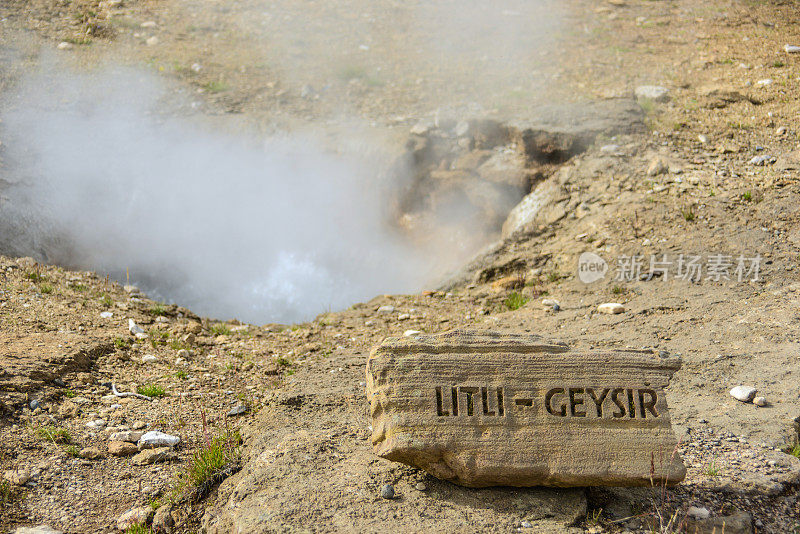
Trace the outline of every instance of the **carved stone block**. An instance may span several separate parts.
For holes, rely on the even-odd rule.
[[[536,336],[453,331],[442,334],[388,339],[373,350],[367,365],[367,392],[373,424],[372,444],[378,456],[419,467],[439,478],[472,487],[499,485],[532,486],[644,485],[680,482],[686,476],[670,421],[664,388],[681,363],[679,358],[660,356],[650,351],[612,350],[573,352],[564,344],[546,342]]]

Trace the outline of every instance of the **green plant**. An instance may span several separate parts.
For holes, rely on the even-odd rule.
[[[88,288],[87,286],[79,283],[76,283],[71,286],[75,291],[81,292],[85,292],[89,289]]]
[[[240,447],[242,440],[238,431],[227,431],[213,438],[209,438],[204,424],[204,432],[206,432],[205,444],[194,453],[183,475],[182,483],[193,489],[194,499],[198,500],[204,497],[209,493],[213,486],[239,470],[241,459]]]
[[[288,367],[292,365],[292,362],[288,359],[284,357],[280,356],[276,358],[275,357],[275,362],[278,366],[283,367]]]
[[[753,200],[753,196],[751,191],[745,191],[741,196],[742,200],[747,201],[745,202],[750,202]]]
[[[528,298],[516,292],[512,292],[508,296],[504,302],[505,306],[510,310],[517,310],[523,306],[528,302]]]
[[[150,507],[155,511],[159,508],[160,508],[162,504],[160,500],[158,499],[152,499],[149,503]]]
[[[777,60],[772,63],[772,67],[777,68],[781,68],[785,66],[785,63],[779,60]]]
[[[103,305],[107,307],[111,307],[114,304],[112,299],[106,294],[103,294],[103,295],[100,300],[100,301]]]
[[[687,206],[689,207],[683,208],[681,209],[681,213],[684,219],[688,222],[694,221],[696,216],[691,206]]]
[[[558,282],[561,278],[561,274],[557,271],[551,271],[547,276],[547,280],[552,283],[553,282]]]
[[[231,331],[229,327],[222,323],[218,323],[210,327],[210,332],[214,335],[230,335]]]
[[[114,341],[114,345],[116,349],[120,350],[124,350],[129,349],[132,343],[131,340],[119,337],[117,337]]]
[[[721,475],[721,470],[716,464],[715,460],[712,460],[709,464],[704,471],[704,474],[710,477],[717,477]]]
[[[53,286],[49,284],[41,284],[39,287],[39,291],[43,294],[51,294],[53,291]]]
[[[223,81],[212,81],[204,84],[203,88],[210,93],[219,93],[227,91],[230,89],[229,85]]]
[[[155,304],[149,308],[148,312],[150,315],[157,316],[165,315],[166,311],[166,307],[160,304]]]
[[[0,506],[5,506],[11,503],[12,499],[12,490],[11,485],[6,479],[0,479]]]
[[[191,346],[189,344],[179,339],[175,339],[171,341],[168,344],[171,349],[176,350],[186,349],[187,351],[190,347]]]
[[[188,376],[187,372],[183,370],[180,370],[175,373],[175,377],[180,379],[184,380],[188,378]]]
[[[47,281],[47,278],[39,273],[39,272],[34,271],[26,274],[24,276],[26,279],[35,283],[39,283]]]
[[[137,523],[130,526],[126,529],[124,534],[152,534],[152,529],[140,523]]]
[[[62,428],[57,428],[53,426],[44,426],[37,429],[41,438],[60,444],[69,444],[71,441],[71,437],[68,431]]]
[[[76,395],[74,391],[70,389],[65,389],[64,391],[63,389],[64,396],[68,398],[74,398]]]
[[[611,292],[616,295],[619,295],[623,293],[625,291],[624,290],[621,286],[617,285],[616,285],[612,287]]]
[[[655,110],[655,103],[651,99],[643,98],[638,101],[641,108],[645,115],[651,115]]]
[[[586,521],[587,525],[598,525],[601,523],[603,510],[602,508],[597,508],[599,509],[594,509],[587,513]]]
[[[161,397],[166,395],[166,392],[164,388],[156,384],[144,384],[137,387],[137,393],[150,397]]]
[[[787,454],[794,456],[800,459],[800,442],[797,442],[791,447],[787,450]]]
[[[65,448],[66,453],[70,456],[74,458],[78,458],[80,455],[79,449],[74,445],[69,445],[69,446]]]
[[[155,349],[161,346],[166,345],[169,338],[169,332],[156,329],[149,329],[148,333],[150,345]]]

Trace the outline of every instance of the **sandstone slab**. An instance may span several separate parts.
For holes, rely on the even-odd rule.
[[[372,419],[374,452],[384,458],[420,467],[438,478],[473,487],[500,485],[529,486],[645,485],[680,482],[685,476],[685,467],[676,450],[677,441],[672,429],[664,391],[673,373],[681,367],[680,358],[662,357],[650,351],[620,351],[572,352],[567,345],[547,342],[537,336],[453,331],[442,334],[388,339],[374,349],[368,361],[366,386]]]

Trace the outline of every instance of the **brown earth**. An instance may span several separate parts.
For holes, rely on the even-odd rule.
[[[799,44],[796,2],[572,1],[547,6],[562,21],[544,47],[482,79],[469,61],[435,62],[413,50],[442,20],[419,25],[410,7],[390,2],[282,2],[267,10],[258,2],[127,1],[117,8],[91,1],[7,1],[0,5],[2,64],[0,97],[4,102],[22,75],[39,64],[41,47],[83,70],[108,61],[152,69],[201,97],[202,112],[229,126],[245,121],[267,132],[325,121],[346,124],[342,109],[403,140],[416,121],[436,113],[483,115],[508,123],[536,120],[542,105],[583,103],[611,97],[629,98],[639,84],[668,87],[668,102],[640,101],[648,132],[599,137],[584,152],[537,178],[551,193],[539,217],[496,243],[435,292],[380,297],[299,325],[242,325],[201,319],[181,307],[157,304],[100,276],[3,256],[0,301],[0,469],[30,471],[27,485],[3,485],[0,529],[43,523],[68,532],[114,531],[117,517],[132,507],[168,501],[173,487],[209,433],[240,426],[244,439],[241,469],[199,502],[181,501],[173,512],[180,531],[362,531],[395,530],[607,532],[658,529],[674,511],[677,522],[663,532],[694,528],[686,513],[689,506],[708,507],[712,520],[747,511],[757,532],[795,532],[799,529],[798,460],[782,451],[797,441],[800,400],[798,322],[800,318],[797,127],[800,54],[784,53],[784,44]],[[677,488],[557,490],[461,488],[371,454],[363,372],[369,349],[385,337],[411,329],[433,334],[458,327],[546,334],[579,350],[628,347],[666,350],[684,359],[667,392],[688,476]],[[140,426],[182,436],[177,461],[141,466],[107,453],[107,432],[85,426],[100,417],[111,427]],[[646,274],[652,257],[730,255],[732,279],[687,281],[668,275],[615,280],[617,257],[642,255]],[[577,257],[590,250],[609,262],[610,273],[589,286],[577,278]],[[159,384],[167,394],[154,401],[109,397],[111,382],[122,392],[147,384]],[[311,8],[320,12],[316,38],[301,43],[290,38]],[[738,256],[762,258],[758,280],[739,282],[734,272]],[[741,384],[755,386],[768,402],[764,408],[734,400],[727,391]],[[149,338],[135,343],[127,328],[129,317],[149,331]],[[596,312],[603,302],[620,302],[626,311],[612,316]],[[92,445],[105,455],[90,461],[72,455]],[[381,485],[393,483],[398,499],[381,499]],[[225,416],[238,403],[250,407],[245,415]],[[749,162],[759,154],[778,158],[762,166]],[[540,304],[543,297],[558,299],[559,310]],[[66,39],[74,43],[70,50],[53,50]],[[376,53],[358,56],[360,43]]]

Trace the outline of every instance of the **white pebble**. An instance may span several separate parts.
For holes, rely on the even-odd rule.
[[[105,311],[100,313],[100,317],[106,319],[114,317],[112,312]]]
[[[764,407],[768,405],[768,402],[766,398],[762,396],[758,396],[753,399],[753,404],[760,407]]]
[[[707,508],[703,507],[695,507],[693,506],[688,508],[686,515],[696,520],[702,520],[706,519],[710,516],[710,512]]]
[[[617,314],[625,312],[625,307],[619,303],[604,303],[598,306],[598,312],[608,314]]]
[[[70,50],[74,47],[71,43],[67,42],[62,42],[57,45],[57,49],[60,50]]]
[[[742,402],[750,402],[755,396],[757,389],[753,387],[749,386],[740,385],[735,387],[730,390],[730,395]]]

